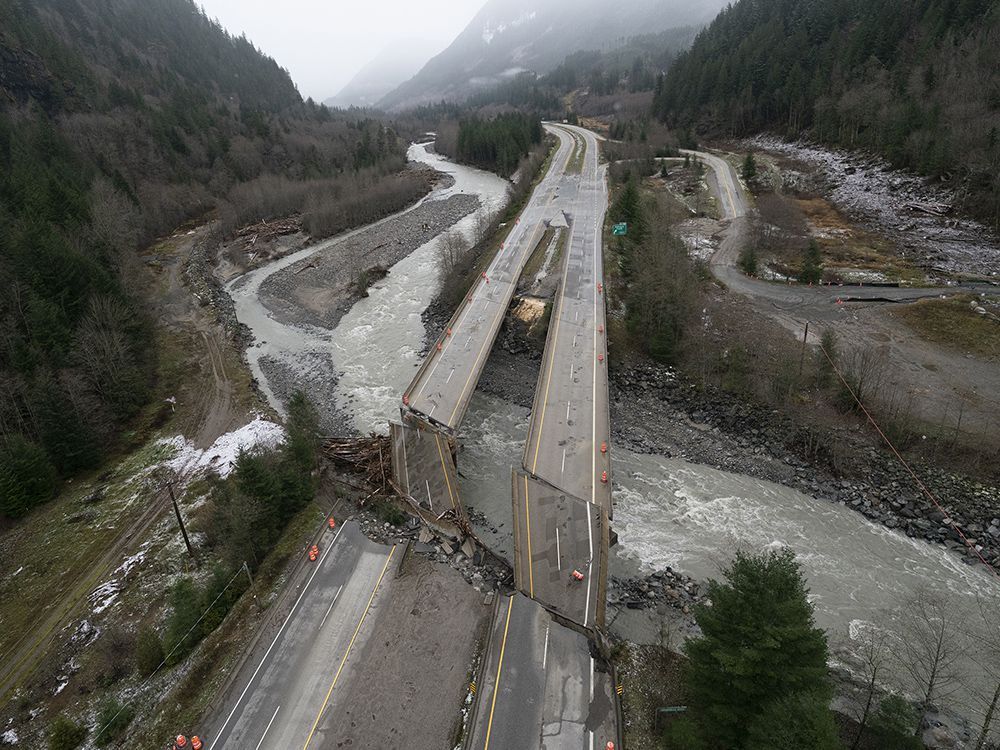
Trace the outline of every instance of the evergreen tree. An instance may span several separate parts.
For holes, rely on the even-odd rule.
[[[698,606],[695,617],[703,635],[689,641],[684,648],[689,658],[685,681],[689,710],[706,746],[720,750],[760,748],[761,717],[778,715],[790,705],[810,706],[810,711],[783,714],[783,735],[791,740],[807,736],[825,737],[826,730],[821,708],[831,695],[827,679],[827,646],[825,634],[815,624],[805,582],[792,552],[786,549],[755,554],[738,552],[734,561],[723,570],[724,581],[709,581],[710,606]]]
[[[86,738],[88,733],[86,727],[60,715],[55,720],[49,728],[48,739],[48,750],[75,750],[81,746]]]
[[[749,276],[755,276],[758,270],[758,257],[756,249],[753,245],[747,245],[741,252],[738,259],[739,266],[744,273]]]
[[[821,283],[823,276],[823,269],[821,253],[818,245],[815,240],[810,240],[803,256],[801,271],[798,278],[801,283]]]
[[[744,181],[749,184],[757,176],[757,165],[752,151],[749,151],[744,160],[741,173]]]
[[[18,518],[24,515],[37,505],[51,498],[56,491],[56,472],[44,450],[36,444],[19,435],[11,435],[0,447],[0,514],[10,518]]]

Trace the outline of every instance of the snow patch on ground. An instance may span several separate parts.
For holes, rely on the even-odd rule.
[[[150,542],[146,542],[136,554],[126,558],[122,564],[115,570],[110,579],[96,588],[89,597],[94,615],[99,614],[106,610],[115,602],[128,574],[145,559],[145,554]]]
[[[182,436],[177,436],[164,440],[162,444],[175,448],[177,453],[173,458],[165,462],[165,466],[173,470],[178,476],[192,476],[201,471],[214,470],[222,477],[228,476],[241,450],[250,450],[258,447],[265,448],[273,448],[281,442],[284,436],[284,429],[279,424],[259,418],[236,430],[220,436],[210,448],[202,450],[196,448]]]
[[[7,729],[1,736],[0,734],[0,739],[4,744],[13,745],[17,744],[19,741],[19,737],[14,729]]]
[[[981,223],[962,218],[953,212],[943,218],[912,210],[908,205],[924,203],[955,205],[959,201],[953,190],[942,184],[925,184],[923,178],[894,169],[885,161],[873,155],[834,150],[805,142],[788,143],[776,137],[761,134],[746,143],[755,149],[780,154],[815,167],[821,176],[821,182],[835,204],[876,230],[892,238],[898,245],[902,253],[926,267],[951,273],[1000,276],[1000,239]],[[782,174],[784,182],[792,188],[808,187],[815,179],[786,169]]]

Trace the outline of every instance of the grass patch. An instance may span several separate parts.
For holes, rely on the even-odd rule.
[[[854,225],[826,199],[821,197],[797,198],[793,201],[801,211],[821,248],[825,267],[830,271],[867,271],[881,274],[886,280],[914,286],[925,285],[927,281],[924,272],[896,253],[892,243],[883,238],[868,232]]]
[[[976,313],[969,304],[975,299],[966,295],[945,300],[935,299],[920,301],[894,310],[892,315],[905,323],[921,338],[959,352],[966,353],[988,360],[1000,359],[1000,323]]]
[[[682,678],[684,658],[661,646],[627,643],[619,650],[620,658],[617,664],[619,679],[624,689],[621,702],[624,716],[624,747],[641,748],[655,748],[660,746],[662,733],[656,728],[656,716],[658,708],[684,705]]]

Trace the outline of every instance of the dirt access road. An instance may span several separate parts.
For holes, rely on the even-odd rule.
[[[895,392],[895,397],[925,423],[953,427],[961,415],[963,431],[984,436],[995,430],[996,416],[1000,411],[1000,366],[921,340],[903,324],[893,319],[890,310],[896,304],[964,293],[1000,293],[1000,288],[984,282],[934,288],[876,287],[811,287],[770,282],[748,277],[737,268],[738,258],[749,232],[749,200],[731,164],[717,155],[695,151],[685,152],[702,160],[711,169],[710,185],[718,197],[722,213],[721,242],[709,263],[712,274],[730,290],[752,299],[754,306],[800,338],[810,322],[809,342],[816,346],[824,329],[833,328],[843,349],[876,348],[888,364],[888,388]]]
[[[92,479],[93,488],[84,479],[66,487],[65,494],[10,531],[2,540],[14,563],[26,571],[21,577],[27,580],[33,570],[44,570],[46,585],[25,591],[29,579],[17,586],[30,606],[30,625],[20,619],[26,612],[13,613],[3,624],[8,633],[23,633],[0,654],[0,705],[5,704],[15,688],[22,684],[53,650],[65,628],[88,607],[88,597],[98,583],[108,577],[169,507],[165,493],[152,492],[146,502],[125,502],[112,523],[93,521],[94,533],[87,533],[86,525],[73,520],[79,513],[79,495],[104,486],[100,479]],[[240,366],[239,357],[212,309],[201,304],[184,282],[184,267],[196,243],[204,240],[210,228],[206,226],[183,231],[154,245],[140,256],[144,266],[140,273],[143,295],[158,326],[157,343],[161,358],[159,397],[175,399],[165,427],[184,435],[200,448],[209,448],[220,435],[250,422],[250,410],[265,410],[253,394],[249,378]],[[74,544],[51,553],[48,537],[59,540],[63,524],[72,523]],[[40,544],[33,540],[40,525],[46,529]]]

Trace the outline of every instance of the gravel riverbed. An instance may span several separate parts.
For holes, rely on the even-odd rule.
[[[266,279],[260,288],[260,300],[277,319],[288,324],[305,324],[327,329],[334,329],[343,316],[364,293],[365,284],[358,281],[373,268],[381,275],[393,265],[479,207],[479,199],[471,195],[456,195],[446,199],[425,202],[417,208],[331,244],[325,249],[290,265]]]

